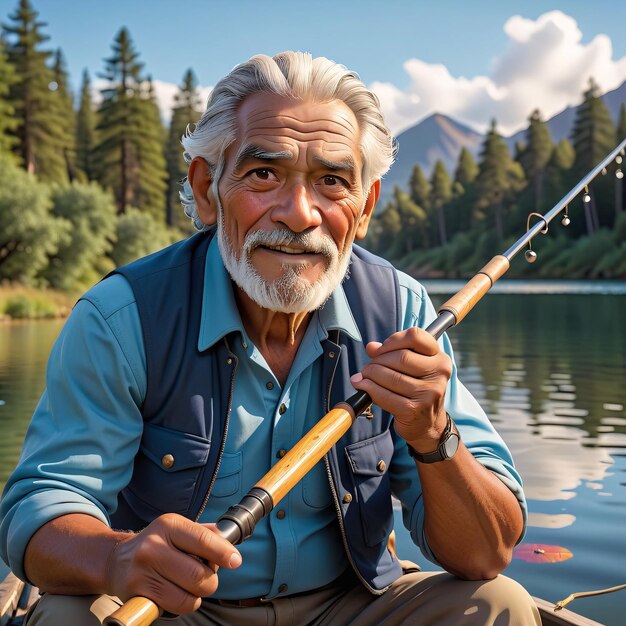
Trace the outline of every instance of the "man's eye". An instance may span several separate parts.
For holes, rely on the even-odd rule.
[[[261,168],[260,169],[256,169],[253,173],[256,178],[264,181],[269,180],[272,174],[271,170],[267,168]]]
[[[326,175],[323,179],[325,185],[331,186],[340,185],[346,185],[346,183],[342,178],[332,175]]]

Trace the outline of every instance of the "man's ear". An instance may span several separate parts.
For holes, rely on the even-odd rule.
[[[214,197],[212,189],[212,175],[208,164],[203,157],[195,157],[189,165],[188,176],[188,180],[192,189],[196,210],[201,220],[207,225],[211,225],[217,223],[217,203]]]
[[[374,181],[371,187],[362,213],[359,219],[355,236],[356,240],[360,240],[364,239],[367,233],[368,227],[380,194],[381,179]]]

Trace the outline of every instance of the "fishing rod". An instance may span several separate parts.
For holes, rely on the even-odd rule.
[[[334,407],[279,461],[265,474],[239,503],[231,507],[216,522],[216,531],[234,545],[240,544],[251,536],[257,523],[271,512],[278,503],[338,441],[345,434],[355,421],[372,403],[372,398],[365,392],[360,391]],[[501,276],[509,269],[511,260],[528,245],[525,255],[526,261],[533,263],[537,257],[530,244],[535,235],[548,233],[548,224],[562,211],[567,211],[561,221],[565,227],[570,223],[568,207],[572,200],[584,190],[583,203],[591,202],[588,185],[601,173],[606,173],[605,167],[615,160],[618,165],[622,163],[626,146],[626,138],[593,169],[584,177],[545,215],[533,212],[528,215],[526,233],[502,254],[495,256],[453,296],[439,308],[437,317],[426,329],[436,340],[448,329],[460,323]],[[103,622],[107,626],[148,626],[162,614],[161,610],[152,600],[141,597],[132,597]],[[539,220],[531,229],[530,220],[534,216]],[[615,175],[621,179],[624,173],[618,168]]]

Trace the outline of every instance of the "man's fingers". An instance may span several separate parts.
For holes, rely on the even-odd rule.
[[[211,526],[195,523],[180,516],[177,516],[176,522],[171,529],[169,535],[170,540],[174,546],[183,552],[197,556],[220,567],[235,568],[241,565],[242,557],[232,544],[218,534]]]
[[[148,576],[141,582],[140,586],[133,589],[133,595],[140,595],[148,598],[153,601],[162,609],[170,613],[178,615],[192,613],[200,607],[202,599],[202,595],[194,595],[177,585],[168,580],[158,576]]]
[[[412,327],[412,328],[394,333],[381,344],[378,342],[371,342],[367,344],[366,351],[371,358],[385,353],[403,349],[407,349],[426,356],[435,356],[439,351],[439,346],[436,339],[424,330],[419,328]]]
[[[169,551],[164,551],[162,558],[157,558],[153,566],[155,571],[164,579],[179,587],[195,597],[202,597],[212,595],[216,590],[218,585],[217,568],[213,563],[204,563],[199,559],[171,548]]]

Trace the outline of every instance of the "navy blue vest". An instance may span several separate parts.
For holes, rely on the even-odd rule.
[[[144,431],[129,485],[120,493],[117,510],[112,517],[113,527],[138,530],[164,512],[175,512],[193,519],[200,518],[216,477],[226,437],[232,392],[238,360],[229,348],[228,338],[202,353],[197,348],[201,312],[206,252],[214,233],[212,228],[115,271],[128,280],[134,291],[142,327],[147,367],[147,391],[143,406]],[[391,428],[392,416],[373,405],[373,419],[361,416],[327,455],[335,504],[348,558],[362,581],[373,593],[380,593],[401,575],[401,568],[386,548],[388,535],[394,526],[389,476],[381,467],[389,468],[393,454],[395,434]],[[391,264],[354,245],[349,277],[342,283],[364,343],[355,342],[344,334],[324,342],[323,372],[325,405],[329,408],[353,394],[349,376],[369,361],[363,346],[370,340],[381,341],[401,327],[401,305],[397,276]]]

